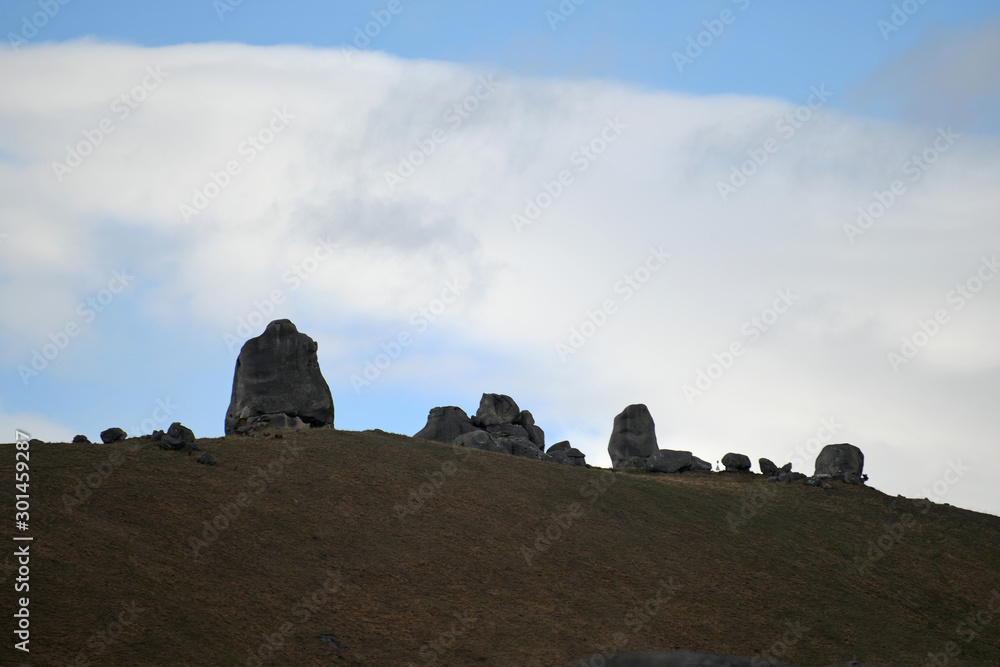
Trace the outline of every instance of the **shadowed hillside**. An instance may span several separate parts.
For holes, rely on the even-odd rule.
[[[1000,570],[1000,518],[946,506],[892,498],[874,489],[836,482],[830,491],[796,484],[765,484],[761,476],[719,473],[626,474],[547,463],[376,432],[349,432],[315,429],[197,441],[217,458],[218,466],[197,465],[195,458],[140,439],[111,444],[38,444],[31,446],[31,658],[5,644],[3,664],[61,665],[554,665],[601,664],[594,656],[614,650],[688,649],[749,656],[766,654],[800,666],[850,661],[923,666],[929,654],[961,653],[946,664],[1000,665]],[[13,517],[13,455],[1,461],[6,516]],[[10,548],[2,559],[4,586],[13,584],[15,563]]]

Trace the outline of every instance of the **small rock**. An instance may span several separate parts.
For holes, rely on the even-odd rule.
[[[39,439],[38,439],[33,438],[28,440],[29,445],[33,446],[38,445],[45,444],[45,442]]]
[[[216,465],[216,461],[214,457],[211,453],[207,452],[203,452],[197,459],[197,463],[208,465]]]
[[[72,439],[72,443],[89,443],[91,442],[86,435],[77,435]]]
[[[826,490],[829,490],[833,488],[829,483],[823,483],[820,487]]]
[[[113,427],[101,432],[100,436],[103,443],[109,444],[125,440],[128,434],[122,429],[117,427]]]

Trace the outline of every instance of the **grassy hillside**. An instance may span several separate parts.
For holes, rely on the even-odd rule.
[[[308,431],[198,441],[219,460],[214,468],[139,439],[113,445],[42,444],[31,448],[31,660],[5,643],[2,664],[62,665],[552,665],[569,667],[604,651],[679,648],[748,656],[770,651],[797,665],[823,665],[855,658],[873,663],[923,665],[928,653],[962,652],[947,664],[1000,665],[1000,612],[1000,571],[1000,518],[951,507],[891,498],[874,489],[835,484],[833,490],[764,483],[762,477],[719,473],[621,474],[537,462],[376,432]],[[13,446],[0,463],[5,515],[13,519]],[[5,609],[14,609],[14,558],[1,557]],[[881,537],[885,552],[860,572],[858,560]]]

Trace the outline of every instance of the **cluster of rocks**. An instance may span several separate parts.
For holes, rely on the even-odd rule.
[[[184,450],[190,455],[193,451],[201,451],[197,445],[195,436],[192,430],[178,422],[173,422],[166,431],[160,430],[154,430],[152,434],[139,436],[142,440],[148,440],[159,443],[161,449],[173,451]],[[119,427],[113,427],[101,432],[100,436],[103,443],[110,444],[125,441],[128,437],[127,432]],[[216,461],[213,455],[208,452],[203,452],[197,459],[198,464],[215,465]],[[91,443],[87,435],[77,435],[72,439],[72,443]]]
[[[569,465],[586,467],[584,454],[571,446],[568,441],[562,441],[545,450],[545,437],[543,429],[536,425],[530,411],[520,409],[510,396],[492,393],[483,393],[476,415],[471,417],[461,408],[454,406],[436,407],[431,409],[425,427],[416,433],[413,437],[466,447],[507,454],[537,460],[558,462]]]
[[[309,336],[300,332],[289,319],[271,321],[262,334],[245,342],[236,361],[231,399],[225,418],[225,435],[244,434],[260,428],[334,428],[334,406],[330,389],[321,372],[317,356],[318,344]]]
[[[628,405],[615,419],[609,443],[608,450],[614,470],[641,469],[657,472],[672,473],[684,472],[690,470],[711,470],[711,464],[693,455],[690,451],[659,449],[655,432],[655,425],[647,407],[643,404]]]
[[[666,473],[678,473],[694,470],[712,470],[711,464],[693,455],[690,451],[659,449],[655,432],[655,425],[647,407],[642,404],[634,404],[625,408],[615,419],[608,449],[614,470],[636,469]],[[810,476],[793,471],[791,462],[779,467],[767,458],[759,458],[759,469],[769,482],[789,483],[804,480],[805,484],[830,489],[829,480],[838,479],[850,484],[864,484],[869,477],[863,474],[864,455],[858,447],[846,443],[826,445],[818,455],[814,474]],[[726,472],[751,473],[751,460],[747,455],[730,452],[721,459]]]

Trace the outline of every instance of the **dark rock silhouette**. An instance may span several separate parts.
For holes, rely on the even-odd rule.
[[[497,425],[514,423],[521,411],[512,398],[506,395],[489,393],[483,393],[475,418],[474,423],[483,428]]]
[[[127,433],[122,429],[118,427],[113,427],[101,432],[100,436],[103,443],[108,444],[121,441],[127,439]]]
[[[225,419],[225,434],[245,432],[270,423],[299,425],[294,418],[311,427],[334,427],[334,405],[329,388],[321,372],[317,357],[318,344],[307,335],[299,332],[289,319],[271,321],[261,335],[245,342],[236,363],[231,400]]]
[[[708,462],[701,459],[696,456],[692,456],[692,461],[691,470],[697,470],[712,471],[712,465]]]
[[[452,406],[432,408],[428,414],[427,425],[412,437],[452,444],[459,436],[479,430],[473,423],[465,411],[458,407]]]
[[[725,467],[727,471],[749,471],[751,467],[751,462],[748,456],[736,453],[727,453],[722,459],[722,463]]]
[[[777,465],[767,458],[759,458],[759,468],[762,474],[766,476],[776,476],[778,473],[778,469]]]
[[[485,431],[477,430],[464,434],[455,439],[453,444],[457,446],[471,448],[500,453],[511,454],[510,448],[498,442],[492,435]]]
[[[557,459],[544,451],[544,431],[536,425],[530,411],[520,409],[511,397],[503,394],[483,393],[476,415],[470,418],[462,409],[454,406],[431,408],[427,423],[414,437],[517,456],[536,460],[553,461]],[[558,458],[563,463],[586,466],[583,453],[575,449],[568,453],[564,453]]]
[[[814,476],[825,474],[841,478],[847,475],[860,479],[863,474],[864,456],[861,450],[856,446],[844,443],[826,445],[820,452],[816,459]]]
[[[660,449],[648,458],[645,466],[650,470],[667,473],[676,473],[691,469],[694,464],[694,458],[690,451],[684,451]]]
[[[545,450],[544,431],[535,424],[532,414],[526,410],[522,410],[512,423],[521,426],[526,432],[528,439],[532,442],[539,448]]]
[[[160,441],[160,448],[167,450],[176,450],[185,449],[189,452],[196,448],[194,432],[177,421],[171,424],[166,433],[162,434]]]
[[[562,441],[551,446],[546,453],[556,462],[579,467],[586,467],[585,457],[584,453],[577,449],[572,447],[569,441]]]
[[[77,435],[72,439],[72,443],[89,443],[91,442],[86,435]]]
[[[617,470],[632,467],[645,467],[645,460],[658,451],[655,429],[655,425],[647,407],[643,404],[634,404],[627,407],[615,417],[614,424],[608,447],[613,468]]]

